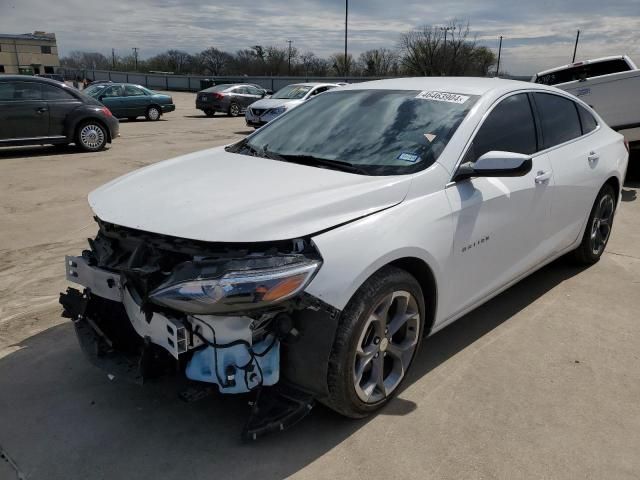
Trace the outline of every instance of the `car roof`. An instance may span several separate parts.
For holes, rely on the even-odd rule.
[[[286,86],[306,86],[310,87],[323,86],[340,86],[334,83],[316,82],[303,82],[305,83],[300,83],[290,84]]]
[[[517,80],[509,80],[497,78],[473,77],[413,77],[370,81],[351,84],[339,87],[339,91],[350,90],[377,89],[382,90],[393,90],[426,91],[431,90],[470,95],[484,95],[490,92],[503,93],[524,88],[557,91],[555,88]]]
[[[45,83],[54,85],[59,86],[62,84],[67,87],[69,87],[63,82],[57,80],[45,77],[39,77],[27,75],[0,75],[0,81],[30,81],[34,82]]]

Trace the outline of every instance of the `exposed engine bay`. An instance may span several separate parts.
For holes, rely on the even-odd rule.
[[[110,376],[140,383],[167,373],[183,372],[196,386],[186,397],[201,397],[200,392],[218,391],[227,394],[255,392],[262,401],[254,403],[252,415],[242,436],[250,440],[270,431],[282,430],[305,416],[311,408],[314,398],[322,397],[326,376],[321,366],[329,354],[339,312],[303,291],[322,264],[322,259],[309,239],[249,244],[216,244],[175,238],[112,225],[97,219],[100,229],[95,239],[89,239],[89,248],[76,257],[65,257],[67,279],[84,287],[83,292],[70,288],[60,298],[65,316],[73,320],[81,347],[93,363],[106,370]],[[262,393],[263,387],[273,387],[269,393]]]

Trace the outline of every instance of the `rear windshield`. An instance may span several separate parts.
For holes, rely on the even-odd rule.
[[[220,92],[225,91],[231,88],[235,87],[235,85],[229,84],[221,84],[223,85],[218,85],[202,90],[204,92]]]
[[[267,125],[250,137],[247,143],[249,152],[268,152],[287,159],[319,158],[325,161],[324,168],[331,168],[329,161],[348,162],[369,175],[390,175],[410,173],[426,168],[434,163],[460,124],[477,100],[479,96],[439,92],[379,90],[347,90],[343,91],[331,91],[318,96],[285,114],[277,120]],[[239,153],[249,153],[240,149]]]
[[[630,67],[624,59],[616,59],[600,62],[576,66],[539,76],[536,79],[536,83],[549,85],[553,85],[589,78],[601,76],[630,70]]]

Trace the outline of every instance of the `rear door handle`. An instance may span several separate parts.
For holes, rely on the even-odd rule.
[[[552,175],[552,171],[538,171],[535,178],[535,183],[538,184],[543,184],[549,181]]]
[[[589,153],[588,160],[591,164],[599,159],[599,155],[596,152],[592,151]]]

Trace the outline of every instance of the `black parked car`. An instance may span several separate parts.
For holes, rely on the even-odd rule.
[[[253,85],[245,84],[222,84],[198,92],[196,98],[196,108],[203,111],[208,116],[213,116],[217,112],[225,113],[230,116],[236,117],[243,113],[249,105],[257,101],[266,96],[266,91]]]
[[[46,78],[12,75],[3,76],[0,79],[0,146],[17,145],[42,145],[46,144],[65,145],[74,143],[85,151],[99,151],[119,135],[119,122],[103,104],[60,82]]]

